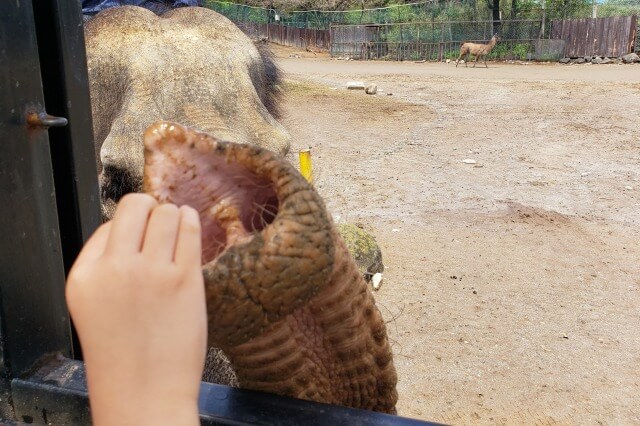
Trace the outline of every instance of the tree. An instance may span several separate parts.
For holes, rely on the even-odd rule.
[[[511,20],[514,20],[518,18],[518,0],[511,0],[511,4],[510,17]]]
[[[501,22],[500,21],[500,0],[486,0],[488,8],[492,10],[493,30],[493,34],[498,34],[500,31]]]

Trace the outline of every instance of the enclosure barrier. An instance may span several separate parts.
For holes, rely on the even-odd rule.
[[[328,50],[330,45],[329,35],[329,30],[322,30],[302,28],[289,27],[277,24],[263,24],[248,22],[234,22],[244,33],[254,40],[263,40],[286,46],[295,47],[301,49],[315,48],[317,49]]]
[[[552,21],[551,38],[565,40],[565,47],[564,54],[568,57],[600,56],[613,57],[618,57],[634,51],[635,47],[637,27],[637,16],[633,16],[586,19],[556,20]]]
[[[392,24],[332,25],[330,30],[288,27],[280,24],[263,24],[248,22],[235,22],[237,26],[254,40],[265,40],[282,45],[303,49],[329,50],[332,57],[348,57],[352,59],[421,60],[434,60],[439,61],[458,58],[461,42],[487,43],[497,29],[502,39],[488,55],[488,59],[543,60],[556,60],[562,57],[601,56],[618,57],[635,50],[637,17],[632,16],[591,19],[557,20],[551,21],[550,40],[545,37],[544,20],[478,21],[438,21]]]
[[[466,21],[432,22],[374,25],[337,25],[331,27],[331,55],[335,57],[349,57],[353,59],[429,60],[457,59],[462,42],[488,43],[497,27],[502,39],[494,48],[488,56],[489,59],[528,59],[534,52],[534,42],[539,39],[542,20],[516,20],[514,21]]]
[[[350,10],[312,10],[288,11],[250,6],[217,0],[204,0],[204,5],[226,16],[254,39],[262,39],[287,46],[302,48],[330,49],[332,56],[347,56],[354,59],[440,60],[457,58],[460,43],[467,41],[486,43],[499,30],[502,40],[488,57],[494,59],[525,59],[556,60],[563,55],[557,51],[565,41],[567,56],[588,56],[588,52],[597,55],[617,56],[640,48],[640,42],[637,38],[637,20],[626,30],[619,24],[597,24],[605,27],[598,37],[593,38],[591,30],[582,31],[579,37],[565,35],[562,29],[552,35],[552,27],[568,28],[566,22],[577,19],[588,21],[597,17],[609,17],[623,21],[640,13],[640,0],[625,0],[542,2],[501,2],[501,20],[495,21],[491,8],[495,1],[479,2],[475,0],[429,0],[377,8]],[[599,43],[599,48],[587,48],[588,43]],[[455,25],[468,27],[455,29],[450,27]],[[620,48],[630,43],[631,48]]]
[[[494,19],[492,8],[495,0],[480,2],[476,0],[427,0],[376,8],[366,8],[351,10],[276,10],[272,8],[263,8],[217,0],[204,0],[204,6],[223,14],[234,22],[271,23],[277,22],[285,26],[300,28],[329,29],[331,25],[350,25],[383,24],[434,21],[481,21]],[[500,2],[501,20],[553,20],[640,15],[640,0],[607,0],[601,1],[573,0],[569,1],[537,2],[512,2],[504,1]],[[548,37],[548,27],[541,37]]]

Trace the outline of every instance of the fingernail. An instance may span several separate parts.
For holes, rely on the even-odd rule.
[[[200,218],[199,219],[199,214],[197,210],[187,205],[184,205],[180,207],[181,213],[186,219],[195,221],[199,222]]]
[[[189,212],[190,214],[195,213],[197,214],[197,211],[193,208],[190,206],[186,205],[182,205],[181,207],[180,205],[180,210],[182,210],[184,212]]]

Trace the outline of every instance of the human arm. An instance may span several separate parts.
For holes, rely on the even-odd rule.
[[[200,382],[206,351],[207,320],[201,264],[201,241],[199,217],[194,209],[167,204],[159,205],[150,195],[130,194],[121,200],[113,220],[101,226],[87,242],[69,274],[66,291],[69,310],[77,329],[84,354],[93,421],[95,425],[128,424],[198,424],[197,404]]]

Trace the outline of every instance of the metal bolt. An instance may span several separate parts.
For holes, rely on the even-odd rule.
[[[68,120],[63,117],[58,117],[50,115],[45,112],[38,113],[32,113],[28,114],[27,118],[27,122],[30,126],[45,127],[64,127],[68,124]]]

